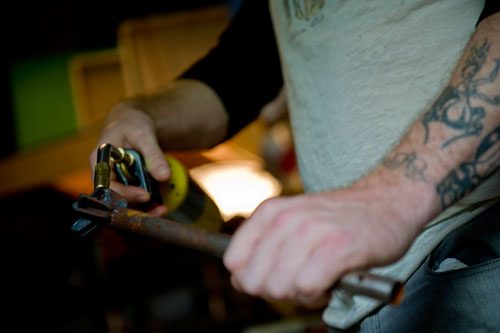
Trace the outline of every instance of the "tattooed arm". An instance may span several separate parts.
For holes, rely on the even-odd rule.
[[[401,176],[407,178],[409,187],[418,186],[423,196],[432,200],[428,203],[430,216],[449,206],[468,193],[497,170],[500,163],[500,14],[496,14],[481,23],[469,43],[448,85],[434,103],[413,126],[399,145],[385,161],[382,167],[375,171],[372,176],[396,177]],[[386,175],[388,169],[395,171]],[[423,183],[415,186],[415,182]]]
[[[249,219],[237,231],[224,258],[225,265],[231,272],[234,285],[247,293],[267,298],[279,299],[311,304],[317,302],[328,288],[343,274],[349,271],[392,263],[403,255],[425,225],[442,210],[469,192],[498,168],[500,159],[500,14],[496,14],[481,22],[466,48],[447,87],[431,107],[412,125],[399,144],[382,164],[351,186],[344,189],[269,200],[260,205]]]

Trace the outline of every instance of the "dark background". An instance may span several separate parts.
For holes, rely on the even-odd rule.
[[[1,77],[0,96],[0,159],[16,151],[16,147],[9,81],[10,68],[17,62],[46,55],[77,52],[116,47],[116,30],[118,26],[124,19],[141,17],[153,14],[158,14],[191,9],[218,4],[227,3],[233,12],[238,9],[240,0],[170,0],[156,1],[152,0],[132,1],[99,1],[95,0],[83,1],[57,0],[59,1],[37,1],[33,2],[17,1],[10,2],[8,7],[4,7],[0,19],[0,26],[3,37],[1,50],[2,56],[0,73]]]
[[[249,325],[277,318],[278,314],[269,304],[237,292],[230,286],[227,274],[220,260],[188,250],[113,230],[103,228],[90,237],[81,239],[69,231],[75,217],[70,205],[75,199],[50,187],[44,186],[0,200],[0,249],[2,266],[1,283],[2,316],[0,322],[0,331],[9,332],[217,332],[238,332]],[[1,24],[3,35],[0,98],[0,160],[17,151],[16,147],[9,81],[10,69],[17,62],[47,55],[109,48],[116,47],[116,30],[120,22],[126,19],[195,8],[225,2],[220,0],[175,0],[130,2],[116,1],[66,1],[49,2],[14,2],[2,11]],[[230,1],[232,12],[238,9],[239,1]]]

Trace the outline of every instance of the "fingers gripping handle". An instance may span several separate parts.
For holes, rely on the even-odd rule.
[[[231,239],[228,235],[220,233],[212,232],[166,219],[143,214],[126,214],[124,211],[123,214],[115,215],[112,219],[111,225],[128,230],[171,243],[200,251],[218,257],[222,257],[228,246]],[[403,300],[403,284],[399,281],[390,278],[364,272],[353,272],[344,275],[332,289],[337,288],[343,289],[353,295],[362,295],[387,303],[397,305]]]

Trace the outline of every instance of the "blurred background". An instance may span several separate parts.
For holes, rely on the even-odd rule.
[[[215,43],[218,35],[240,6],[240,1],[202,0],[125,2],[121,1],[77,1],[61,0],[52,2],[13,2],[2,12],[3,59],[1,63],[0,162],[0,243],[3,262],[1,298],[3,302],[0,330],[12,332],[39,330],[52,332],[323,332],[319,312],[298,308],[288,304],[266,302],[237,292],[230,285],[228,275],[219,259],[190,250],[105,227],[90,237],[79,238],[69,230],[76,217],[71,205],[80,193],[92,193],[88,155],[94,148],[104,116],[117,101],[126,97],[154,91],[183,71]],[[214,201],[220,210],[223,230],[231,230],[263,200],[276,195],[301,193],[286,111],[284,95],[280,95],[262,110],[262,116],[234,138],[209,151],[172,153],[189,171],[191,176]]]

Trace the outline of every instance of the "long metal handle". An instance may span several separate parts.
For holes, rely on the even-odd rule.
[[[225,234],[212,232],[199,228],[162,218],[152,216],[129,210],[123,210],[111,218],[111,225],[118,228],[127,230],[170,243],[188,248],[197,250],[218,257],[222,257],[229,244],[231,237]],[[336,286],[354,295],[362,295],[391,304],[398,304],[402,301],[403,295],[403,283],[389,278],[367,273],[359,272],[361,273],[348,273],[341,278]]]

